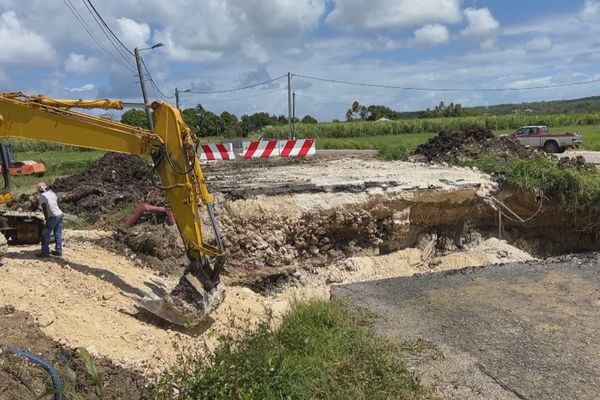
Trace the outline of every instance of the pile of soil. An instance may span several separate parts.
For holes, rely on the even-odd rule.
[[[442,162],[455,163],[473,160],[478,158],[482,155],[494,155],[502,159],[519,158],[528,158],[539,153],[537,150],[525,147],[507,137],[496,137],[491,130],[483,128],[472,128],[461,131],[443,131],[425,143],[418,146],[413,154],[415,161]]]
[[[84,171],[65,178],[57,179],[51,187],[59,195],[61,209],[66,212],[78,215],[85,215],[93,222],[105,214],[113,212],[128,203],[136,203],[146,197],[148,193],[154,189],[151,179],[153,173],[152,166],[141,158],[136,156],[113,153],[108,153]]]
[[[11,305],[0,307],[0,346],[10,346],[23,349],[33,354],[40,355],[58,370],[64,387],[65,398],[74,398],[78,394],[86,399],[114,399],[118,398],[137,399],[147,398],[151,390],[147,379],[137,372],[121,368],[104,358],[95,358],[95,365],[104,383],[104,395],[99,395],[98,389],[86,369],[83,360],[77,351],[62,346],[47,336],[33,323],[33,319],[29,314],[17,311]],[[37,398],[35,394],[39,395],[47,389],[48,375],[42,368],[34,365],[17,356],[6,354],[0,352],[0,399],[21,400]]]
[[[581,170],[596,171],[597,169],[595,165],[587,162],[583,156],[580,155],[573,158],[567,157],[562,157],[558,162],[558,166],[563,169],[574,168]]]
[[[144,265],[166,276],[181,275],[189,263],[183,242],[176,226],[158,222],[154,220],[144,220],[131,227],[117,227],[112,236],[94,241],[100,246],[131,258],[136,258]]]

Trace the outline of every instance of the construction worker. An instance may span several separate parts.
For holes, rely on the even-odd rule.
[[[51,254],[60,257],[63,251],[62,246],[63,214],[61,210],[58,206],[56,194],[51,190],[48,187],[43,181],[38,184],[39,202],[42,208],[45,218],[45,226],[42,235],[42,247],[41,252],[36,255],[42,258],[49,257]],[[49,248],[50,242],[50,237],[52,233],[54,233],[55,241],[55,248],[51,253]]]

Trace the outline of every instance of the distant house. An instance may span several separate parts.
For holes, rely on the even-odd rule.
[[[375,121],[378,122],[386,122],[391,121],[390,119],[383,117]]]

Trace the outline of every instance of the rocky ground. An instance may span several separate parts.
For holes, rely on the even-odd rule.
[[[504,241],[495,239],[495,214],[481,200],[498,189],[489,176],[473,169],[408,162],[386,162],[368,157],[349,157],[347,153],[304,159],[240,161],[205,165],[208,186],[215,196],[215,207],[222,227],[228,259],[223,276],[227,289],[226,301],[206,322],[190,330],[167,326],[138,311],[137,299],[160,297],[174,286],[187,261],[176,227],[166,225],[163,219],[150,219],[128,228],[118,221],[104,230],[68,230],[63,259],[38,260],[33,256],[37,246],[12,247],[0,267],[0,306],[7,306],[31,321],[26,330],[39,328],[44,339],[65,350],[84,347],[104,362],[131,371],[133,379],[147,380],[175,361],[180,351],[205,353],[216,345],[219,334],[233,333],[262,321],[277,322],[295,300],[315,297],[326,298],[334,284],[410,275],[480,265],[529,260],[533,256]],[[88,170],[56,182],[55,187],[64,210],[105,228],[108,215],[143,199],[152,188],[151,169],[143,159],[109,154]],[[16,207],[26,209],[36,205],[25,197]],[[0,314],[0,327],[10,324],[12,316]],[[39,352],[54,360],[54,352],[41,348]],[[516,239],[520,232],[507,229],[506,236]],[[529,206],[524,203],[518,211],[527,212]],[[0,340],[10,342],[10,335]]]

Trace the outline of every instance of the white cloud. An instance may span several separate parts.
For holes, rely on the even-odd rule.
[[[101,66],[100,62],[97,58],[93,57],[87,57],[84,55],[71,52],[69,56],[65,63],[65,71],[81,74],[87,74],[94,73],[99,71]]]
[[[446,43],[450,41],[450,35],[447,27],[443,25],[439,24],[430,24],[418,29],[414,32],[414,39],[411,41],[416,45],[421,45],[425,46],[436,45]]]
[[[463,11],[468,21],[467,27],[461,31],[461,34],[465,39],[477,42],[484,42],[495,37],[499,31],[500,25],[498,21],[492,15],[488,8],[474,9],[476,8],[468,8]]]
[[[543,38],[536,38],[528,42],[525,46],[525,50],[529,52],[541,52],[549,50],[552,48],[552,42],[549,38],[545,37],[541,37]]]
[[[596,0],[586,0],[583,8],[580,14],[580,18],[585,21],[596,22],[600,21],[600,2]]]
[[[39,65],[45,63],[50,63],[54,61],[56,57],[56,53],[53,47],[45,38],[33,31],[26,29],[17,18],[15,12],[11,11],[6,11],[0,17],[0,43],[2,43],[0,54],[0,63]]]
[[[393,1],[385,0],[335,0],[335,9],[327,16],[326,22],[333,24],[344,30],[361,29],[399,29],[431,23],[456,23],[462,19],[459,0],[397,0]]]
[[[127,48],[131,50],[136,47],[144,47],[148,46],[148,41],[150,38],[151,31],[149,25],[145,23],[140,23],[128,18],[122,17],[122,18],[117,19],[120,33],[119,38]]]
[[[252,40],[246,40],[242,45],[242,51],[249,60],[254,62],[258,64],[264,64],[268,63],[271,59],[265,48],[258,43]]]
[[[214,51],[199,49],[188,48],[175,42],[170,31],[155,31],[153,38],[156,43],[160,42],[166,45],[160,49],[166,53],[171,61],[185,61],[202,63],[203,62],[210,62],[218,60],[224,54],[220,51]]]
[[[90,91],[94,89],[95,87],[96,86],[90,83],[89,83],[80,87],[70,88],[65,88],[65,90],[67,90],[70,92],[81,92]]]

